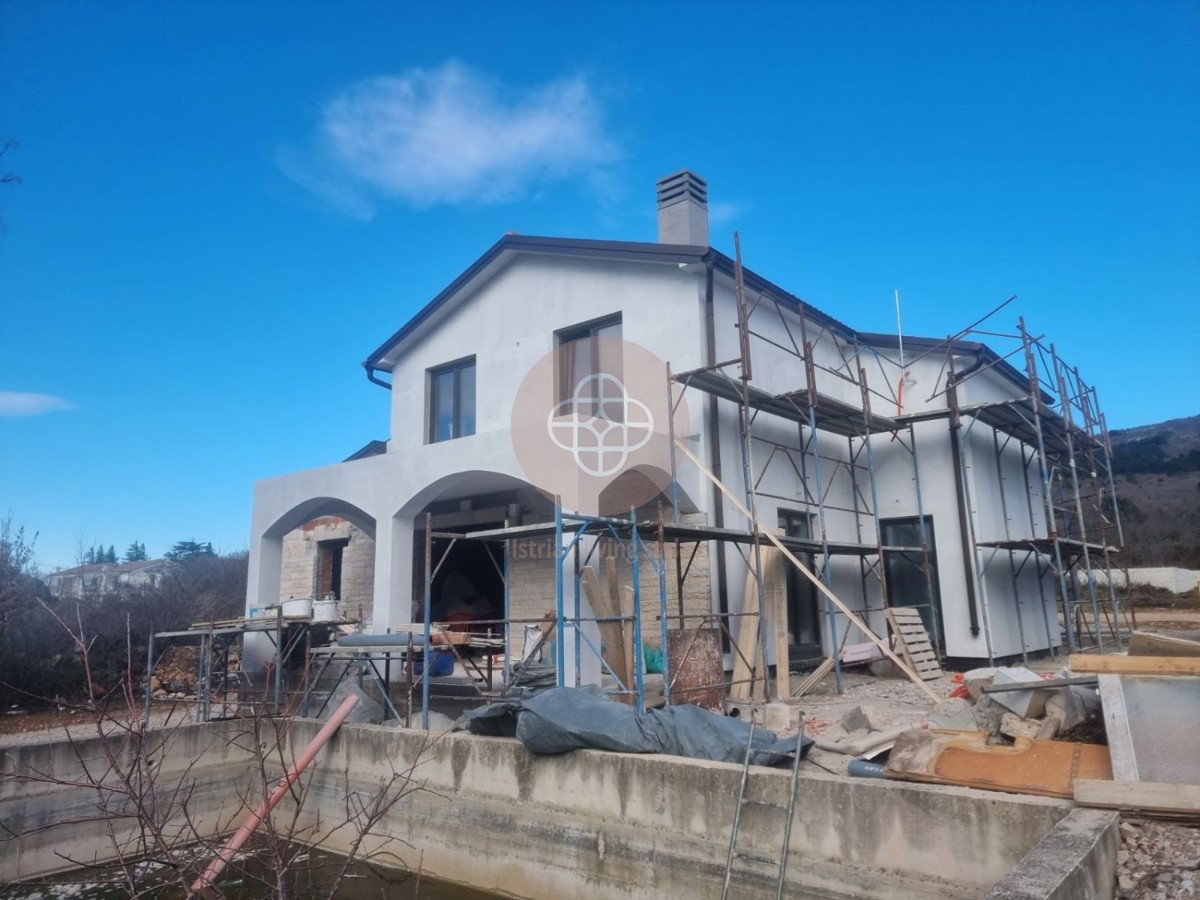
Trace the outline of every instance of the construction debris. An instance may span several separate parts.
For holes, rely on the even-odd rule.
[[[1112,779],[1112,772],[1107,747],[1096,745],[1040,740],[1017,736],[1013,745],[992,745],[985,732],[952,732],[929,729],[912,729],[899,736],[887,762],[888,777],[906,780],[950,784],[1009,792],[1071,798],[1075,778]]]
[[[1121,844],[1117,854],[1117,893],[1119,897],[1140,900],[1152,898],[1188,898],[1200,895],[1200,828],[1181,825],[1140,820],[1123,820],[1120,825]]]

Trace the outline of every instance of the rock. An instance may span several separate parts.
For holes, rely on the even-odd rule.
[[[1039,718],[1044,714],[1047,697],[1052,692],[1044,689],[997,692],[988,695],[991,699],[1023,718]],[[1024,667],[999,667],[991,681],[995,685],[1022,684],[1027,682],[1035,685],[1044,681],[1037,674]]]
[[[865,712],[858,706],[846,712],[842,718],[842,724],[848,733],[863,731],[867,732],[875,730]],[[772,731],[787,730],[777,728],[767,725]],[[773,705],[777,705],[786,708],[784,704],[767,704],[768,708]]]
[[[950,698],[939,703],[929,715],[927,719],[929,727],[947,730],[974,731],[979,729],[971,704],[963,698]]]
[[[1001,733],[1013,737],[1036,737],[1042,725],[1036,721],[1022,718],[1010,712],[1005,712],[1002,717],[999,728]]]
[[[972,702],[978,701],[981,695],[981,688],[991,683],[998,669],[991,667],[985,667],[971,670],[963,674],[963,682],[967,689]]]
[[[1005,713],[1005,709],[994,701],[993,695],[983,695],[971,710],[975,720],[977,730],[985,731],[990,735],[995,736],[999,734],[1000,724]]]

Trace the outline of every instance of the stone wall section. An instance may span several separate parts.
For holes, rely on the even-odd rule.
[[[516,541],[510,543],[510,619],[538,622],[555,611],[556,598],[554,541],[551,537]],[[680,544],[680,566],[685,569],[683,604],[685,617],[705,615],[712,611],[712,592],[709,567],[709,544]],[[655,647],[661,645],[661,628],[659,618],[659,579],[651,560],[643,553],[638,562],[643,638],[645,645]],[[628,555],[628,542],[617,542],[604,538],[587,561],[605,581],[608,556],[614,560],[622,591],[632,584],[632,565]],[[678,627],[679,597],[675,545],[669,542],[663,547],[666,566],[666,594],[670,628]],[[525,624],[514,621],[512,628],[512,647],[515,659],[524,658]],[[569,611],[574,603],[574,585],[569,576],[564,583],[564,601]],[[704,525],[707,518],[702,512],[680,516],[683,524]],[[650,539],[645,546],[656,562],[658,557],[658,542]],[[687,627],[696,627],[701,621],[696,618],[685,618]],[[581,561],[588,556],[584,550]]]
[[[339,600],[339,612],[345,619],[357,619],[361,613],[364,622],[371,619],[373,610],[375,543],[368,535],[345,520],[326,516],[309,522],[287,534],[283,541],[279,601],[308,597],[320,599],[320,542],[343,540],[348,541],[342,552],[341,590]]]

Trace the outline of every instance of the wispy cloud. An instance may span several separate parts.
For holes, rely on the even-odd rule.
[[[0,417],[7,417],[11,418],[35,416],[57,411],[70,410],[76,408],[68,401],[52,395],[36,393],[0,391]]]
[[[605,131],[603,110],[594,90],[582,76],[557,80],[531,88],[514,88],[453,60],[435,69],[415,69],[398,76],[377,77],[354,83],[322,106],[316,133],[308,149],[284,148],[277,159],[285,174],[326,201],[354,215],[369,219],[379,199],[394,199],[420,209],[443,204],[478,203],[493,204],[522,198],[544,182],[578,176],[591,183],[605,164],[617,158],[617,148]]]

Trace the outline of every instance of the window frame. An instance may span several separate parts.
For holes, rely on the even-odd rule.
[[[567,358],[563,351],[566,346],[575,342],[587,340],[590,344],[589,351],[594,375],[598,358],[596,342],[601,336],[599,331],[616,326],[622,331],[615,338],[623,340],[623,314],[618,312],[560,329],[554,332],[555,376],[555,403],[560,403],[573,396],[575,385],[568,383],[568,374],[565,370]]]
[[[451,362],[426,369],[426,424],[425,435],[427,444],[435,444],[470,436],[476,433],[478,370],[476,355],[470,355]],[[439,436],[438,404],[441,399],[437,379],[449,373],[453,375],[452,385],[450,435]],[[470,429],[466,429],[464,421],[463,382],[462,372],[469,368],[473,370],[472,407],[470,411]]]

